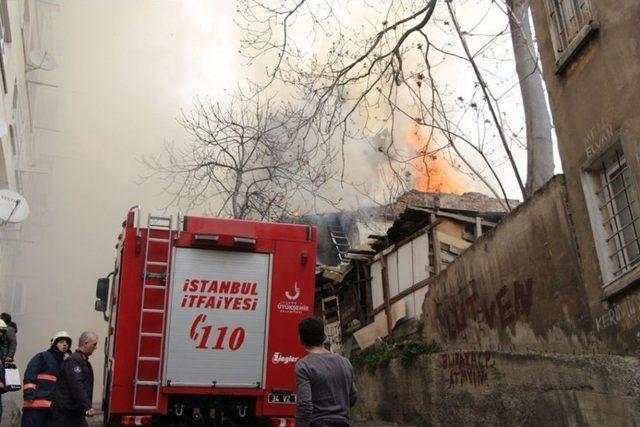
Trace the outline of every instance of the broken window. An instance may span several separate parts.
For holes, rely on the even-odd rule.
[[[591,4],[591,0],[545,0],[548,13],[548,19],[550,27],[550,32],[556,60],[556,73],[560,73],[589,38],[593,34],[597,31],[598,26],[595,20]]]
[[[557,58],[564,52],[579,34],[581,30],[593,20],[591,9],[590,0],[547,0],[547,4],[550,20],[552,39]]]

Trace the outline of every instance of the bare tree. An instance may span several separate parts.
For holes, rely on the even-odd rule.
[[[333,155],[330,151],[318,155],[318,146],[310,129],[306,128],[303,135],[299,126],[299,112],[289,104],[275,100],[273,96],[268,97],[258,90],[250,97],[238,91],[222,103],[197,99],[193,110],[183,114],[179,121],[190,137],[188,143],[168,145],[164,156],[147,160],[147,164],[167,181],[167,188],[174,196],[172,202],[190,208],[203,205],[214,214],[245,219],[276,220],[305,204],[305,200],[317,198],[321,188],[330,180]]]
[[[270,58],[275,65],[267,69],[272,81],[278,80],[298,89],[298,96],[312,105],[300,125],[312,123],[318,126],[321,142],[339,141],[343,147],[347,140],[370,139],[386,127],[390,129],[390,143],[384,149],[398,180],[406,180],[401,165],[420,157],[427,172],[431,158],[440,157],[462,160],[465,170],[474,175],[498,198],[503,199],[508,210],[507,194],[496,166],[507,160],[523,194],[529,194],[521,178],[513,153],[514,148],[532,144],[538,134],[533,126],[527,126],[528,138],[524,144],[506,121],[500,103],[504,94],[494,94],[485,76],[495,74],[481,61],[503,35],[509,37],[509,28],[519,28],[524,19],[505,20],[505,27],[494,34],[473,34],[479,23],[463,29],[451,0],[411,2],[392,0],[350,2],[338,5],[333,2],[308,2],[304,0],[239,0],[246,35],[243,52],[252,62]],[[443,61],[460,61],[473,69],[476,82],[473,99],[455,98],[455,90],[441,80]],[[428,136],[419,150],[408,154],[398,147],[395,130],[400,123],[408,121],[424,127]],[[537,156],[532,148],[528,175],[533,189],[549,177],[553,167],[547,156]],[[540,92],[533,88],[522,92],[523,97],[538,97],[525,105],[537,104]],[[506,14],[511,10],[498,1],[475,1],[490,8],[500,6]],[[467,40],[484,36],[489,41],[474,47]],[[475,129],[463,124],[471,115]],[[317,48],[309,53],[308,44],[315,44]],[[531,48],[531,39],[525,28],[525,36]],[[539,115],[530,120],[543,120],[543,115]],[[534,114],[527,106],[525,114]],[[521,62],[523,54],[514,58]],[[529,82],[523,74],[520,79]]]
[[[530,196],[547,181],[553,176],[554,168],[551,119],[547,107],[541,72],[534,47],[532,32],[529,17],[529,0],[507,0],[509,12],[511,35],[517,73],[520,81],[520,88],[525,112],[527,135],[527,175],[525,195]]]

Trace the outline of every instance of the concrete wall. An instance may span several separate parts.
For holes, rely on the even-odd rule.
[[[566,426],[570,425],[591,426],[640,426],[640,364],[636,358],[613,356],[537,355],[526,353],[513,353],[490,351],[476,352],[451,352],[422,356],[406,368],[396,361],[373,372],[358,370],[356,374],[360,400],[353,410],[353,417],[360,420],[393,421],[397,423],[424,426],[494,425],[513,426]]]
[[[593,330],[586,293],[582,285],[579,257],[567,207],[567,197],[563,176],[556,176],[530,199],[511,213],[491,232],[484,235],[433,281],[424,303],[423,334],[426,339],[434,339],[449,349],[460,348],[485,349],[496,348],[563,352],[590,351],[598,346]]]
[[[492,231],[483,236],[431,282],[423,306],[423,338],[440,342],[447,352],[422,356],[407,368],[396,361],[373,372],[358,369],[357,382],[362,397],[354,415],[361,420],[390,421],[402,424],[423,425],[550,425],[625,426],[640,425],[640,361],[635,357],[610,355],[609,352],[635,353],[635,341],[625,341],[622,335],[609,332],[639,314],[636,304],[627,303],[601,317],[593,317],[581,272],[582,264],[568,207],[568,196],[564,176],[556,176],[527,201],[512,212]]]
[[[625,280],[630,283],[620,295],[608,295],[603,286],[609,281],[602,274],[596,247],[603,244],[601,239],[594,238],[594,230],[601,225],[588,213],[589,198],[585,197],[583,168],[620,139],[637,191],[640,180],[640,85],[638,79],[640,72],[640,33],[637,28],[640,17],[640,3],[636,1],[602,1],[592,0],[591,4],[599,30],[579,50],[563,72],[556,74],[555,57],[544,1],[530,2],[544,74],[557,133],[559,150],[565,175],[571,216],[576,230],[576,238],[584,284],[584,289],[591,313],[596,323],[596,330],[614,351],[635,352],[640,331],[640,297],[636,295],[640,276],[639,266],[625,276]]]

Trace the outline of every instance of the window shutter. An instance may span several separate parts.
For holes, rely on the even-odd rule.
[[[550,29],[550,33],[554,50],[555,56],[558,57],[563,50],[564,46],[563,38],[562,33],[562,22],[561,17],[559,13],[559,9],[558,0],[546,0],[545,3],[547,10]]]
[[[566,26],[567,34],[567,42],[569,43],[578,32],[580,30],[579,19],[575,9],[574,0],[559,0],[562,5],[562,10],[564,17],[564,21]]]
[[[577,10],[578,10],[581,16],[581,25],[585,25],[591,22],[592,20],[591,8],[590,4],[590,0],[578,0],[577,6]]]

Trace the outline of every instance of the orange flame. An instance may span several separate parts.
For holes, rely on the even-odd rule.
[[[406,139],[408,144],[415,150],[417,157],[411,161],[417,170],[413,175],[411,183],[415,189],[425,192],[442,192],[458,194],[462,194],[469,191],[473,191],[473,186],[468,178],[445,159],[443,151],[432,153],[438,148],[434,141],[434,136],[429,134],[428,130],[415,124],[409,131]]]

